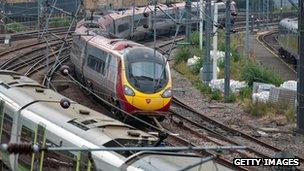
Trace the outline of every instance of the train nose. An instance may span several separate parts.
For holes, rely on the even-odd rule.
[[[132,101],[132,105],[139,109],[147,111],[152,111],[160,109],[164,106],[164,100],[159,94],[159,97],[147,96],[134,96]]]

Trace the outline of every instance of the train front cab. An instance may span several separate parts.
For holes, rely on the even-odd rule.
[[[122,91],[120,95],[122,99],[122,107],[128,112],[133,114],[146,115],[161,116],[166,115],[168,111],[170,106],[172,95],[172,84],[169,66],[165,58],[160,54],[156,51],[156,57],[154,57],[154,50],[149,48],[143,47],[138,47],[128,50],[124,55],[124,61],[122,67],[121,81]]]

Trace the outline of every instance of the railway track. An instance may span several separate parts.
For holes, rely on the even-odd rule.
[[[280,151],[280,150],[270,146],[265,143],[263,144],[250,138],[245,134],[241,132],[234,132],[237,130],[231,130],[231,128],[226,127],[215,121],[209,118],[209,120],[204,117],[206,116],[199,114],[184,104],[178,103],[177,99],[174,99],[174,104],[179,105],[182,109],[192,113],[192,116],[187,117],[182,114],[175,112],[172,110],[170,111],[173,117],[171,121],[175,124],[179,126],[193,135],[198,139],[204,139],[205,144],[228,145],[243,145],[238,142],[232,140],[238,138],[242,141],[248,141],[245,146],[251,145],[252,141],[260,145],[259,149],[250,148],[246,151],[237,150],[226,154],[215,152],[207,152],[207,154],[213,155],[217,156],[217,161],[225,165],[232,167],[231,159],[236,156],[241,157],[269,157],[269,154],[274,153]],[[44,57],[35,57],[35,61],[31,63],[31,67],[25,72],[25,75],[33,75],[35,69],[42,68],[46,67],[42,63]],[[170,45],[170,40],[169,43],[162,44],[157,46],[157,49],[163,53],[168,52],[171,46]],[[174,136],[169,137],[173,139],[183,145],[189,145],[189,141],[183,138]],[[6,64],[5,67],[9,66],[13,69],[20,69],[17,67],[23,68],[17,64],[13,66]],[[46,75],[52,76],[54,68],[50,68]],[[61,62],[68,60],[68,56],[64,56],[66,57],[60,58]],[[250,170],[247,168],[241,167],[237,167],[238,170]],[[180,38],[176,39],[176,42],[184,40],[181,36]],[[264,151],[269,150],[269,153],[265,154],[258,151]],[[43,82],[44,86],[48,78],[45,77]],[[33,60],[28,59],[28,63]],[[177,47],[174,44],[173,48]],[[194,142],[192,145],[196,145]],[[58,67],[59,65],[54,66]],[[17,61],[15,60],[13,63]]]
[[[9,35],[11,36],[10,41],[17,41],[21,40],[37,38],[39,33],[39,31],[37,30],[32,30],[34,31],[29,31],[17,33],[11,34]],[[58,28],[53,28],[49,29],[49,32],[51,32],[55,34],[66,34],[69,28],[67,27],[60,27]],[[0,42],[4,42],[5,38],[5,35],[1,35],[0,38]],[[72,33],[74,32],[74,28],[72,28],[70,33]]]
[[[25,75],[31,77],[40,82],[44,82],[45,73],[49,73],[47,71],[43,72],[44,70],[48,70],[51,65],[55,63],[56,59],[54,57],[58,55],[61,46],[63,42],[60,38],[56,39],[49,40],[50,49],[50,53],[47,59],[45,55],[46,45],[48,45],[44,42],[34,41],[34,42],[24,46],[13,48],[7,51],[0,53],[0,58],[2,59],[3,63],[0,64],[0,69],[13,70]],[[66,61],[69,57],[70,47],[69,45],[73,39],[69,38],[64,42],[65,46],[62,50],[61,54],[58,60],[61,61]]]
[[[241,157],[262,158],[271,158],[275,157],[278,152],[282,152],[283,150],[268,144],[253,137],[245,133],[229,127],[200,113],[195,110],[182,102],[176,98],[173,98],[173,106],[170,111],[172,118],[172,122],[187,130],[193,134],[203,138],[206,137],[216,144],[219,145],[234,145],[245,146],[247,147],[246,151],[241,152],[237,151]],[[303,163],[304,159],[298,156],[294,156],[299,158],[301,163]]]
[[[181,130],[176,132],[187,132],[182,134],[184,138],[173,136],[169,136],[173,139],[181,143],[186,144],[190,142],[188,141],[195,142],[191,145],[208,145],[231,146],[236,145],[241,146],[245,146],[248,148],[244,150],[231,151],[229,155],[226,155],[214,153],[213,155],[219,155],[223,157],[227,162],[227,160],[231,162],[233,158],[237,157],[254,158],[273,158],[278,152],[282,152],[282,150],[275,147],[259,140],[247,134],[237,130],[231,128],[196,111],[176,98],[173,98],[173,104],[170,110],[171,118],[167,122],[171,123],[166,125],[164,129],[175,132],[179,129]],[[156,47],[160,52],[165,53],[170,49],[170,43],[165,43]],[[260,170],[261,168],[254,168],[238,168],[240,169],[249,170],[253,169],[256,170]],[[180,38],[175,41],[180,41],[184,38]],[[303,162],[304,162],[304,159],[297,157]],[[171,124],[175,125],[172,127],[167,125]],[[267,170],[270,168],[262,168],[263,170]],[[173,46],[174,49],[177,46]],[[298,167],[297,170],[301,170]]]
[[[288,80],[295,79],[296,79],[296,71],[294,65],[290,64],[287,59],[282,58],[278,50],[280,47],[279,43],[278,45],[277,37],[278,31],[274,30],[276,31],[265,32],[264,34],[258,35],[257,40],[259,43],[271,53],[274,59],[273,61],[275,62],[275,66],[272,66],[282,74],[284,78]],[[263,59],[260,60],[263,62]]]
[[[258,40],[264,44],[270,52],[274,54],[276,57],[280,58],[283,63],[291,70],[295,72],[297,72],[291,64],[289,64],[280,57],[278,49],[279,49],[280,45],[278,44],[277,37],[278,31],[272,31],[258,36]]]

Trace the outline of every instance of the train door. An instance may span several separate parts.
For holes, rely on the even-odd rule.
[[[86,59],[85,62],[83,70],[84,71],[85,83],[87,87],[88,88],[92,91],[96,93],[100,96],[105,97],[107,90],[106,69],[106,65],[108,58],[109,54],[105,51],[96,47],[89,45],[87,49]]]
[[[21,118],[23,119],[19,122],[22,123],[19,125],[18,123],[18,129],[20,132],[18,142],[21,143],[34,143],[35,135],[35,130],[36,124],[25,118]],[[19,169],[17,170],[30,170],[32,166],[32,155],[34,154],[18,154],[17,156],[17,160],[18,164],[17,163],[13,164]]]
[[[25,154],[19,154],[17,159],[18,163],[18,170],[28,170],[51,171],[56,170],[65,171],[72,171],[76,170],[77,162],[77,156],[67,151],[61,152],[50,151],[44,152],[44,151],[39,153]],[[27,119],[23,118],[20,126],[21,128],[20,133],[20,137],[19,142],[24,143],[38,144],[41,147],[62,147],[63,139],[57,136],[53,133],[47,131],[45,126],[41,124],[38,125]],[[80,168],[83,170],[88,170],[86,164],[82,164]]]
[[[13,135],[16,135],[16,131],[14,134],[13,130],[14,114],[15,113],[13,109],[7,105],[5,105],[4,101],[1,101],[0,104],[0,143],[3,144],[11,142]],[[10,163],[10,158],[8,153],[0,151],[0,155],[2,158],[3,163],[9,167],[10,167],[14,166]]]
[[[117,76],[118,72],[118,66],[117,57],[113,56],[115,55],[110,54],[108,59],[107,76],[107,86],[111,94],[110,98],[111,97],[114,97],[116,93]]]
[[[127,17],[120,18],[116,20],[115,19],[115,24],[116,36],[120,38],[129,38],[131,34],[131,17],[129,16],[125,16]]]

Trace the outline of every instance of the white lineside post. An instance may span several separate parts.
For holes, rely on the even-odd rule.
[[[218,21],[218,5],[215,1],[214,4],[214,14],[213,31],[214,35],[213,36],[213,79],[217,79],[217,62],[218,58],[217,54],[219,53],[217,53],[218,47],[218,39],[217,26],[216,28]]]
[[[203,3],[204,5],[204,0],[200,0],[200,48],[202,51],[203,47],[203,35],[204,31],[203,33],[204,23],[203,24],[204,20],[203,22],[204,18],[204,7]]]

